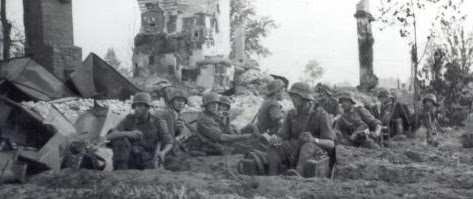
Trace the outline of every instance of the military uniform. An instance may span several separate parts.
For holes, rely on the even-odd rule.
[[[155,155],[159,141],[163,146],[174,143],[171,136],[168,132],[167,126],[165,122],[157,117],[151,115],[151,113],[147,119],[140,119],[131,113],[122,120],[116,128],[111,131],[127,131],[140,130],[143,134],[142,138],[135,140],[128,138],[122,138],[111,140],[114,154],[113,159],[114,170],[125,169],[150,169],[155,168]]]
[[[226,153],[225,150],[231,151],[231,153],[236,154],[241,154],[246,153],[256,148],[261,149],[262,145],[255,139],[242,141],[238,141],[229,143],[221,143],[221,135],[225,134],[225,130],[222,126],[218,116],[204,110],[199,116],[197,123],[197,130],[202,137],[203,135],[204,143],[207,141],[207,146],[202,146],[204,152],[217,155],[223,155]]]
[[[329,99],[323,98],[318,101],[319,106],[325,110],[325,111],[333,116],[336,116],[340,114],[341,113],[341,109],[336,99],[330,98]]]
[[[309,132],[314,138],[335,140],[336,137],[332,128],[330,117],[326,111],[321,108],[318,108],[314,110],[308,109],[298,113],[296,110],[291,110],[287,115],[278,134],[283,140],[283,142],[281,146],[275,148],[283,163],[284,163],[290,167],[297,167],[300,171],[303,164],[308,160],[313,159],[316,155],[325,153],[325,151],[316,144],[311,142],[303,143],[299,140],[300,133]]]
[[[339,138],[338,142],[342,144],[356,146],[360,146],[368,148],[378,148],[379,146],[371,137],[367,136],[361,137],[354,141],[350,140],[349,138],[353,133],[358,132],[370,130],[374,130],[377,125],[381,125],[381,122],[371,115],[369,111],[362,107],[353,107],[349,110],[345,111],[338,120],[336,125],[341,134]]]
[[[257,115],[258,122],[257,123],[257,127],[260,133],[264,133],[266,132],[271,135],[276,134],[278,130],[281,126],[281,124],[280,120],[284,118],[284,113],[282,109],[282,105],[276,100],[270,99],[266,99],[261,106]]]
[[[273,175],[277,173],[279,169],[276,167],[284,166],[291,169],[295,167],[297,172],[301,173],[305,163],[309,160],[321,158],[329,153],[323,149],[317,144],[311,141],[304,142],[301,138],[301,133],[308,133],[314,138],[328,140],[334,140],[336,136],[332,128],[331,121],[329,114],[320,107],[314,109],[311,104],[314,100],[312,89],[309,85],[299,82],[293,84],[290,90],[288,91],[291,96],[298,96],[306,105],[302,104],[300,105],[305,107],[308,103],[309,107],[301,110],[295,109],[290,110],[286,116],[278,133],[278,137],[282,139],[281,145],[271,145],[268,151],[269,161],[269,174]]]
[[[433,109],[429,110],[424,107],[420,116],[420,120],[422,125],[427,129],[427,143],[430,145],[434,146],[438,146],[439,144],[437,140],[436,139],[436,134],[437,136],[439,130],[438,127],[439,127],[437,117],[437,112]],[[425,104],[427,100],[431,100],[433,102],[434,106],[438,106],[438,104],[435,95],[431,94],[426,94],[428,95],[424,96],[423,103]]]

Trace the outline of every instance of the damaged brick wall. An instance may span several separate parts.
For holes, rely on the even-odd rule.
[[[223,57],[228,58],[230,50],[230,19],[229,15],[230,9],[230,0],[194,0],[190,1],[184,0],[138,0],[142,14],[142,26],[140,32],[135,38],[135,47],[133,59],[134,71],[134,77],[141,77],[149,75],[158,75],[162,77],[170,77],[180,81],[196,81],[195,71],[199,71],[197,62],[202,61],[208,56]]]
[[[82,55],[81,48],[74,46],[73,31],[72,8],[72,4],[71,0],[23,0],[24,12],[24,18],[26,42],[25,49],[26,55],[30,56],[60,79],[64,81],[68,78],[68,76],[75,68],[81,64]]]

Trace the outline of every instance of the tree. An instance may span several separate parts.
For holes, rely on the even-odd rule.
[[[120,61],[119,61],[113,48],[109,48],[103,60],[113,67],[121,74],[126,77],[130,77],[132,76],[132,72],[131,68],[123,66],[122,66]]]
[[[401,37],[409,38],[409,44],[412,45],[411,55],[413,66],[413,83],[414,93],[413,97],[414,101],[415,119],[417,125],[418,117],[418,113],[417,102],[419,98],[418,91],[419,82],[418,71],[418,66],[423,57],[430,42],[435,35],[435,29],[438,29],[440,24],[441,27],[457,21],[462,21],[467,17],[460,10],[463,0],[399,0],[395,1],[391,0],[381,0],[382,5],[378,10],[382,13],[378,19],[386,26],[398,26]],[[427,8],[436,10],[436,14],[433,19],[428,20],[431,25],[430,33],[427,37],[428,42],[427,43],[424,52],[419,59],[418,53],[417,20],[416,15]],[[385,26],[380,29],[383,30]]]
[[[231,24],[231,40],[233,45],[235,41],[235,34],[238,27],[242,24],[244,24],[245,34],[245,53],[248,58],[261,57],[265,57],[271,55],[271,53],[262,43],[262,39],[268,36],[271,30],[277,28],[275,21],[270,18],[266,16],[258,16],[255,9],[254,5],[252,4],[252,0],[231,0],[230,4],[231,8],[230,12]],[[232,49],[230,57],[233,58],[235,53]]]
[[[104,59],[107,63],[117,69],[120,67],[121,62],[117,59],[114,49],[110,48],[107,51],[107,52]]]
[[[319,63],[319,62],[314,59],[311,59],[306,65],[304,70],[304,74],[301,76],[300,80],[312,86],[313,87],[315,87],[318,79],[324,74],[324,69]]]

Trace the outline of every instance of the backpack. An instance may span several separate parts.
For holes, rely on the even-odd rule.
[[[239,162],[237,166],[238,171],[240,174],[247,175],[266,175],[267,173],[267,166],[268,162],[267,155],[266,153],[258,150],[254,150],[245,154],[244,159]]]

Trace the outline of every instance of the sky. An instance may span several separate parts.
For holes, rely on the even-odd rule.
[[[358,46],[355,13],[357,0],[254,0],[258,15],[270,16],[280,26],[272,32],[263,42],[273,54],[259,60],[263,70],[288,77],[292,82],[297,81],[302,74],[306,63],[311,59],[315,59],[324,67],[325,71],[321,81],[336,84],[347,82],[353,85],[358,85],[359,78]],[[131,65],[133,38],[139,32],[140,24],[140,12],[136,0],[73,0],[74,37],[76,46],[82,47],[84,57],[93,52],[103,57],[109,48],[114,48],[119,58],[126,65]],[[374,72],[380,78],[398,78],[406,82],[410,74],[410,58],[408,40],[400,37],[398,31],[395,27],[380,31],[380,24],[376,20],[373,24],[374,46]],[[22,5],[20,0],[8,1],[8,14],[18,25],[22,25]],[[431,11],[425,11],[419,17],[419,43],[424,43],[429,27],[423,20],[427,21],[435,13]],[[462,8],[471,12],[473,8],[473,1],[466,1]],[[375,15],[379,0],[371,0],[371,9]],[[467,25],[473,27],[470,18]]]

